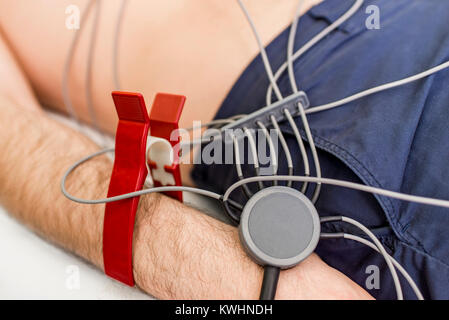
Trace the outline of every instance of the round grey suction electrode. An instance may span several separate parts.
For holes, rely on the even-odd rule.
[[[247,253],[258,263],[263,266],[267,265],[286,269],[294,266],[309,256],[316,248],[320,235],[320,222],[318,214],[314,206],[308,198],[300,192],[292,188],[280,186],[275,186],[261,190],[249,199],[242,212],[239,228],[239,234],[241,242]]]

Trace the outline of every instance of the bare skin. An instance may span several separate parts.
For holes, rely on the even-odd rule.
[[[191,126],[193,120],[207,121],[212,118],[231,87],[245,67],[258,52],[258,48],[248,25],[236,1],[182,0],[178,1],[129,1],[124,18],[122,37],[120,41],[120,76],[124,89],[141,92],[150,106],[156,92],[165,92],[187,95],[187,100],[181,126]],[[31,2],[26,0],[13,1],[0,0],[0,18],[2,30],[28,77],[41,103],[65,112],[61,94],[62,71],[66,56],[74,31],[65,28],[65,8],[71,4],[77,4],[82,12],[88,1],[54,1],[36,0]],[[114,134],[117,119],[111,102],[110,93],[113,89],[112,67],[113,32],[120,1],[103,1],[94,62],[94,104],[104,130]],[[292,20],[298,0],[251,0],[244,2],[254,19],[265,45],[275,38]],[[84,92],[84,78],[89,40],[93,17],[91,13],[83,30],[70,75],[70,88],[75,108],[85,121],[89,121]],[[304,10],[321,1],[305,1]]]
[[[0,138],[0,202],[19,220],[41,235],[103,268],[101,241],[104,205],[84,206],[70,202],[59,193],[59,180],[65,170],[72,162],[99,148],[81,134],[54,122],[42,111],[41,104],[64,112],[60,86],[64,61],[73,32],[65,28],[65,7],[74,3],[83,8],[87,1],[18,1],[0,0]],[[202,0],[198,1],[131,1],[126,13],[121,50],[120,73],[124,89],[143,92],[149,105],[156,91],[171,92],[189,96],[183,118],[183,125],[187,126],[194,120],[209,121],[233,83],[258,50],[236,2]],[[152,195],[141,199],[136,219],[133,249],[134,273],[137,286],[159,298],[197,298],[248,299],[257,298],[263,271],[242,252],[235,229],[161,195]],[[297,267],[281,273],[277,299],[369,299],[369,295],[347,277],[313,255]],[[104,1],[95,58],[94,81],[94,102],[104,130],[113,133],[117,123],[110,96],[112,88],[112,32],[119,1]],[[261,32],[266,44],[290,23],[297,1],[247,0],[247,4]],[[99,158],[78,171],[69,179],[70,191],[81,197],[96,198],[105,196],[112,165],[107,158]],[[84,77],[88,36],[86,30],[82,35],[70,76],[70,87],[75,108],[82,119],[89,122],[84,94]],[[318,1],[306,1],[309,7]]]

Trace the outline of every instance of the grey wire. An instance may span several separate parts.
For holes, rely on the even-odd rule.
[[[239,180],[243,180],[244,179],[241,165],[240,152],[238,141],[236,137],[232,134],[233,143],[235,156],[237,173]],[[253,194],[249,188],[246,184],[242,185],[244,192],[245,195],[248,199],[251,198]]]
[[[257,147],[253,136],[250,130],[246,127],[243,128],[243,129],[248,140],[251,152],[253,156],[254,167],[256,174],[256,176],[260,176],[260,172],[259,163],[257,152]],[[264,187],[263,183],[260,181],[258,182],[259,188],[259,190],[263,189]]]
[[[232,117],[231,117],[227,119],[221,119],[213,120],[207,123],[196,126],[185,128],[182,130],[191,131],[199,129],[200,129],[214,125],[219,124],[226,124],[231,123],[236,121],[236,117],[240,117],[240,115]],[[204,144],[209,143],[211,142],[211,138],[221,139],[221,135],[216,135],[212,134],[207,138],[202,138],[193,140],[185,141],[180,143],[181,147],[186,146],[192,146]],[[222,128],[218,128],[219,133],[223,132]]]
[[[282,100],[282,95],[278,87],[275,79],[274,78],[272,69],[264,47],[261,40],[254,23],[245,6],[241,0],[237,0],[247,20],[250,25],[257,42],[265,69],[268,77],[278,99],[278,100]]]
[[[410,286],[414,292],[418,300],[425,300],[420,290],[413,279],[401,264],[390,255],[387,253],[388,257],[396,268],[403,276]],[[380,253],[380,252],[376,245],[369,241],[361,237],[355,235],[344,233],[322,233],[321,235],[323,239],[336,238],[343,238],[351,240],[356,241],[365,245]]]
[[[87,64],[85,77],[86,91],[86,102],[90,118],[94,127],[97,131],[97,132],[101,133],[102,131],[99,125],[97,115],[94,106],[92,92],[92,81],[93,63],[95,50],[95,46],[101,10],[102,0],[96,0],[96,6],[94,19],[93,23],[92,28],[88,52]],[[103,145],[105,144],[105,136],[102,137]]]
[[[243,118],[247,116],[247,114],[239,114],[229,117],[229,119],[236,120]]]
[[[257,148],[255,143],[254,138],[248,128],[244,127],[243,129],[245,134],[248,139],[252,154],[256,176],[260,175],[259,161],[257,155]],[[217,124],[225,124],[235,122],[239,118],[246,116],[244,115],[237,115],[227,119],[219,119],[211,121],[205,124],[201,124],[200,126],[196,127],[190,127],[183,129],[189,131],[206,127]],[[243,179],[243,174],[240,161],[240,155],[241,154],[237,153],[238,148],[238,144],[234,135],[232,135],[233,139],[234,149],[238,160],[236,166],[237,172],[240,179]],[[210,139],[202,139],[181,143],[181,145],[192,145],[206,143],[210,142]],[[253,195],[252,194],[249,189],[244,187],[245,192],[247,196]],[[263,183],[259,182],[259,189],[264,188]],[[220,131],[220,129],[216,129]]]
[[[273,175],[277,175],[278,168],[277,157],[273,142],[268,131],[266,127],[262,122],[258,121],[256,123],[257,125],[262,131],[264,135],[266,140],[267,140],[270,151],[271,165],[272,163],[273,169]],[[276,179],[275,181],[274,179],[272,184],[277,185]],[[264,180],[259,180],[262,181]]]
[[[325,37],[355,14],[363,4],[364,0],[355,0],[354,4],[349,10],[333,23],[329,26],[323,30],[309,41],[293,55],[293,61],[297,60],[300,57],[312,47],[322,40]],[[283,73],[288,67],[288,62],[284,62],[274,75],[274,82],[276,82]],[[267,105],[271,105],[271,98],[273,87],[271,84],[268,88],[266,96],[266,101]]]
[[[206,138],[202,138],[189,141],[181,141],[181,143],[180,143],[182,147],[185,146],[193,146],[197,145],[206,144],[211,142],[211,138],[216,138],[221,139],[221,136],[219,135],[211,135],[210,137]]]
[[[449,208],[449,200],[444,200],[405,194],[359,184],[343,181],[325,178],[320,178],[322,183],[358,190],[370,193],[374,193],[393,198],[423,204]],[[77,167],[93,158],[108,152],[113,152],[116,148],[108,148],[96,152],[74,163],[65,173],[61,182],[61,189],[65,196],[73,201],[81,203],[92,204],[111,202],[140,195],[139,191],[110,198],[106,202],[105,199],[91,200],[84,200],[71,196],[66,192],[65,183],[68,177]],[[315,183],[317,182],[318,178],[313,177],[291,176],[262,176],[258,177],[246,178],[231,185],[223,196],[223,201],[228,201],[230,193],[242,184],[260,181],[270,181],[274,180],[285,181],[290,179],[293,181],[307,181]],[[190,190],[197,188],[183,187],[188,189],[159,189],[162,188],[175,188],[173,187],[162,187],[153,189],[162,190],[153,192],[174,191],[185,191],[196,192]],[[207,195],[220,200],[221,195],[201,189],[198,189],[201,194]]]
[[[74,109],[70,95],[68,81],[70,70],[72,63],[75,51],[78,43],[81,32],[81,28],[76,30],[71,42],[66,58],[63,71],[61,87],[62,91],[63,102],[68,113],[71,117],[76,123],[79,128],[81,128],[78,116]],[[88,17],[95,0],[90,0],[87,5],[81,17],[80,25],[83,26]]]
[[[449,68],[449,61],[447,61],[437,66],[415,75],[395,81],[391,82],[375,87],[366,90],[355,94],[346,98],[326,104],[312,107],[308,108],[305,112],[308,114],[319,112],[335,108],[362,98],[370,95],[404,85],[421,79],[431,75],[445,69]]]
[[[298,27],[298,23],[301,10],[303,4],[303,0],[300,0],[295,13],[295,17],[291,26],[287,46],[287,53],[288,73],[293,93],[299,92],[297,85],[293,66],[293,50],[295,43],[296,31]],[[297,104],[301,115],[301,119],[306,133],[307,139],[309,142],[315,167],[317,178],[321,177],[321,168],[320,163],[311,131],[310,132],[309,122],[303,108],[302,104]],[[302,142],[302,138],[299,134],[299,131],[288,110],[283,110],[287,112],[286,116],[293,130],[297,129],[295,133],[297,140]],[[312,202],[315,203],[320,195],[321,185],[317,184],[312,198]],[[304,149],[303,157],[306,156],[305,161],[309,168],[309,160]],[[306,176],[310,175],[310,171],[306,172]],[[305,183],[304,193],[307,186]],[[304,145],[302,145],[303,149]]]
[[[290,151],[287,144],[282,132],[277,121],[273,115],[272,116],[271,114],[270,119],[277,133],[280,142],[286,156],[287,163],[288,169],[288,175],[291,176],[293,175],[293,163]],[[291,179],[290,181],[287,181],[287,187],[291,187],[292,183]]]
[[[298,109],[299,109],[303,124],[308,142],[312,153],[312,157],[314,162],[316,174],[317,178],[321,178],[321,168],[320,163],[315,144],[313,138],[306,115],[304,111],[304,109],[301,103],[298,103]],[[317,183],[312,198],[312,202],[315,203],[318,199],[320,194],[321,188],[321,183]]]
[[[69,175],[79,166],[95,157],[99,156],[108,152],[113,152],[116,148],[108,148],[96,152],[90,155],[83,158],[72,165],[65,173],[62,179],[61,184],[61,190],[65,197],[75,202],[83,204],[95,204],[108,203],[135,197],[152,193],[172,191],[179,191],[196,193],[205,196],[219,200],[221,200],[222,196],[216,193],[206,190],[191,187],[179,186],[170,186],[153,188],[124,194],[117,196],[100,199],[83,199],[70,195],[66,189],[66,181]]]
[[[118,16],[116,22],[114,37],[113,52],[113,79],[115,90],[121,90],[121,86],[119,74],[119,46],[120,38],[122,27],[123,20],[127,2],[126,0],[122,0],[121,3]]]
[[[295,40],[299,19],[302,7],[303,7],[303,0],[300,0],[297,9],[295,13],[294,19],[291,26],[289,36],[287,47],[287,53],[288,73],[291,86],[294,93],[299,91],[298,89],[294,72],[293,63],[293,59],[292,59]]]
[[[296,11],[294,20],[291,27],[288,41],[287,50],[288,73],[293,93],[297,93],[299,91],[296,82],[293,66],[293,51],[295,40],[296,32],[303,1],[301,0]],[[319,158],[317,153],[316,148],[310,128],[309,123],[302,104],[298,102],[298,109],[299,109],[302,121],[311,150],[313,159],[315,166],[317,178],[321,178],[321,168]],[[321,184],[317,184],[312,197],[312,201],[314,204],[318,200],[321,189]]]
[[[229,119],[219,119],[213,120],[204,124],[202,124],[199,126],[193,126],[185,128],[184,129],[184,130],[189,131],[196,130],[194,129],[199,129],[212,126],[212,125],[223,124],[228,124],[237,121],[231,118],[227,118]]]
[[[367,228],[359,222],[351,218],[343,216],[334,216],[330,217],[324,217],[320,219],[320,222],[323,223],[334,221],[342,221],[350,224],[358,228],[366,234],[375,244],[384,258],[391,273],[395,287],[397,295],[397,300],[403,300],[403,296],[401,284],[398,277],[396,270],[389,256],[384,247],[374,234]]]
[[[347,188],[380,195],[401,200],[422,204],[447,208],[449,208],[449,200],[445,200],[413,195],[406,194],[388,190],[356,183],[328,178],[323,178],[299,176],[275,176],[265,176],[246,178],[243,180],[235,183],[229,187],[223,196],[223,201],[226,201],[231,193],[242,184],[252,183],[259,181],[271,181],[275,180],[282,181],[287,181],[291,179],[293,181],[301,181],[299,182],[307,181],[313,183],[321,182],[323,184],[333,185],[335,186]]]
[[[284,113],[293,131],[300,149],[303,161],[304,167],[305,176],[310,176],[310,168],[307,153],[301,136],[299,132],[299,130],[293,118],[287,108],[286,110],[285,108]],[[308,183],[304,181],[301,190],[302,193],[305,193],[307,189]]]
[[[237,0],[249,23],[251,27],[259,47],[261,56],[263,61],[266,72],[271,84],[269,88],[274,88],[274,90],[278,100],[282,100],[282,95],[277,85],[276,80],[273,74],[266,52],[256,28],[254,23],[242,1],[241,0]],[[314,159],[316,169],[317,173],[317,177],[321,177],[321,170],[316,150],[307,120],[304,112],[301,113],[303,114],[302,119],[306,122],[304,125]],[[288,166],[289,174],[292,175],[293,173],[293,164],[291,160],[291,155],[285,140],[280,130],[277,130],[280,141],[285,153],[286,153],[287,161],[289,161]],[[321,185],[317,183],[317,185],[312,198],[312,202],[316,203],[321,189]],[[267,100],[267,105],[271,105],[271,92],[270,94],[270,101]],[[288,185],[291,186],[291,182],[289,180]],[[277,182],[272,181],[276,186]],[[303,107],[299,104],[299,108]],[[307,130],[309,131],[307,134]],[[276,170],[277,173],[277,167]]]

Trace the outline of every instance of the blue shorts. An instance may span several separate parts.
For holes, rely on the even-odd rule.
[[[449,70],[444,70],[422,80],[400,87],[372,95],[337,108],[309,115],[310,126],[320,155],[323,177],[339,179],[411,194],[444,199],[449,199]],[[299,89],[307,93],[312,106],[332,102],[369,88],[416,74],[449,60],[449,0],[368,0],[356,14],[295,62],[294,69]],[[411,275],[427,299],[449,299],[449,209],[410,203],[358,191],[323,185],[321,195],[316,205],[320,216],[344,215],[360,221],[372,230],[391,254]],[[369,266],[374,265],[380,268],[380,287],[368,290],[375,298],[392,299],[396,297],[392,280],[382,256],[361,244],[346,239],[320,240],[317,252],[327,263],[341,271],[365,288],[365,282],[371,274]],[[215,118],[226,118],[236,114],[249,113],[266,105],[265,96],[269,83],[259,55],[245,70],[228,95]],[[295,51],[315,35],[337,19],[353,5],[354,0],[327,0],[309,10],[300,20],[296,40]],[[235,167],[230,165],[197,165],[191,175],[199,186],[222,193],[237,179]],[[285,61],[289,28],[268,45],[267,52],[274,71]],[[304,166],[292,130],[286,122],[281,125],[293,157],[296,175],[304,175]],[[377,5],[380,10],[380,30],[369,30],[365,23],[369,15],[365,10],[368,5]],[[341,223],[323,224],[323,232],[360,233]],[[286,72],[277,82],[284,97],[292,93]],[[405,298],[414,299],[414,294],[404,279],[400,276]],[[280,154],[279,174],[287,174],[285,156]],[[248,170],[244,176],[254,176],[253,170]],[[301,119],[296,119],[297,125],[302,129]]]

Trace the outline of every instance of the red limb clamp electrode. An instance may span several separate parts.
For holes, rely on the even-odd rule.
[[[119,119],[116,135],[115,159],[107,196],[110,197],[141,190],[148,174],[147,167],[147,158],[154,186],[171,185],[181,185],[178,151],[172,149],[179,144],[179,137],[175,135],[175,141],[169,141],[173,130],[178,129],[178,123],[186,97],[168,94],[157,94],[149,118],[143,96],[137,93],[119,92],[113,92],[112,95]],[[130,286],[134,285],[132,262],[132,245],[135,216],[139,200],[139,196],[106,204],[104,221],[103,240],[103,254],[105,274]],[[166,194],[182,201],[182,192],[172,192]],[[152,136],[148,139],[149,130]]]
[[[181,186],[182,184],[179,166],[180,138],[178,130],[179,128],[178,124],[185,101],[185,96],[165,94],[158,94],[153,104],[150,116],[150,140],[147,147],[147,151],[148,163],[155,188],[156,187],[171,185]],[[182,191],[175,191],[173,192],[166,192],[167,195],[183,202]]]

